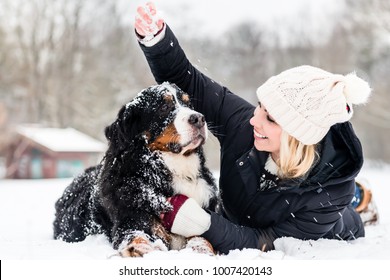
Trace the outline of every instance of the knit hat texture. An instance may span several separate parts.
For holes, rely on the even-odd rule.
[[[273,119],[281,126],[281,128],[304,144],[309,145],[319,143],[334,124],[349,121],[353,114],[353,109],[352,104],[358,105],[366,103],[371,93],[371,89],[368,83],[353,73],[346,75],[334,74],[312,66],[305,65],[286,70],[278,75],[271,77],[262,85],[257,90],[257,96],[260,102],[265,108]]]

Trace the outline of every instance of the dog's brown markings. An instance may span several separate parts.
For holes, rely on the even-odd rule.
[[[174,125],[170,123],[167,127],[156,139],[155,141],[149,144],[149,147],[151,151],[159,150],[160,151],[170,151],[168,144],[177,143],[179,143],[180,139],[180,137]]]
[[[172,102],[173,100],[173,95],[171,94],[165,94],[163,98],[164,98],[164,99],[168,104],[168,102]]]
[[[155,235],[161,239],[165,244],[170,244],[172,237],[171,236],[160,222],[155,222],[153,226],[152,231],[154,234]]]
[[[120,256],[125,257],[143,257],[143,255],[150,252],[151,251],[153,251],[153,247],[151,241],[146,238],[142,236],[137,236],[126,246],[127,247],[120,252]]]
[[[133,238],[129,243],[119,254],[120,256],[125,257],[143,257],[143,255],[152,251],[159,250],[164,250],[163,246],[158,244],[154,244],[145,236],[140,235]],[[172,238],[170,234],[166,230],[160,222],[155,221],[153,225],[152,230],[153,234],[162,240],[168,247],[171,242]]]
[[[187,239],[187,243],[186,248],[190,248],[195,252],[208,255],[213,256],[216,254],[213,247],[209,241],[202,237],[198,236],[194,236]]]
[[[189,95],[187,94],[183,94],[181,99],[183,99],[181,100],[185,103],[189,103],[190,99]]]

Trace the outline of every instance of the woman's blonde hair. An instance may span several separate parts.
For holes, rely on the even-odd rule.
[[[301,142],[284,131],[282,131],[281,138],[280,154],[279,158],[276,162],[279,167],[278,177],[283,178],[295,178],[300,177],[306,174],[312,167],[316,161],[318,157],[318,153],[316,151],[316,145],[306,145]]]

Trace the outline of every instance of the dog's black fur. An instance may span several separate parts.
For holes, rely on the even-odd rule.
[[[187,149],[179,140],[179,136],[170,134],[178,113],[178,105],[182,108],[190,107],[189,97],[175,85],[165,83],[158,86],[149,87],[138,94],[133,101],[123,106],[120,110],[115,121],[105,129],[105,134],[108,141],[108,148],[101,164],[86,169],[84,173],[75,178],[55,205],[54,238],[63,240],[67,242],[76,242],[84,240],[88,235],[97,234],[106,234],[116,250],[122,243],[129,244],[138,236],[144,234],[152,241],[156,239],[162,239],[165,243],[169,243],[169,235],[161,234],[159,215],[172,209],[166,198],[178,192],[174,187],[175,175],[166,163],[162,154],[172,154],[182,160],[192,157],[198,157],[200,165],[192,167],[197,168],[196,175],[196,181],[201,180],[208,192],[207,201],[202,202],[207,209],[216,210],[218,203],[216,185],[211,173],[205,165],[205,159],[202,146],[204,135],[197,136],[200,140],[192,141],[201,144]],[[204,124],[203,116],[193,110],[187,121],[193,132]]]

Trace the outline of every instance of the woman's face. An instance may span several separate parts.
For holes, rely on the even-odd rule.
[[[262,104],[259,103],[254,112],[254,116],[250,119],[250,123],[254,128],[254,145],[257,150],[262,151],[270,152],[274,160],[277,160],[279,157],[280,146],[282,129],[273,119],[268,113]]]

